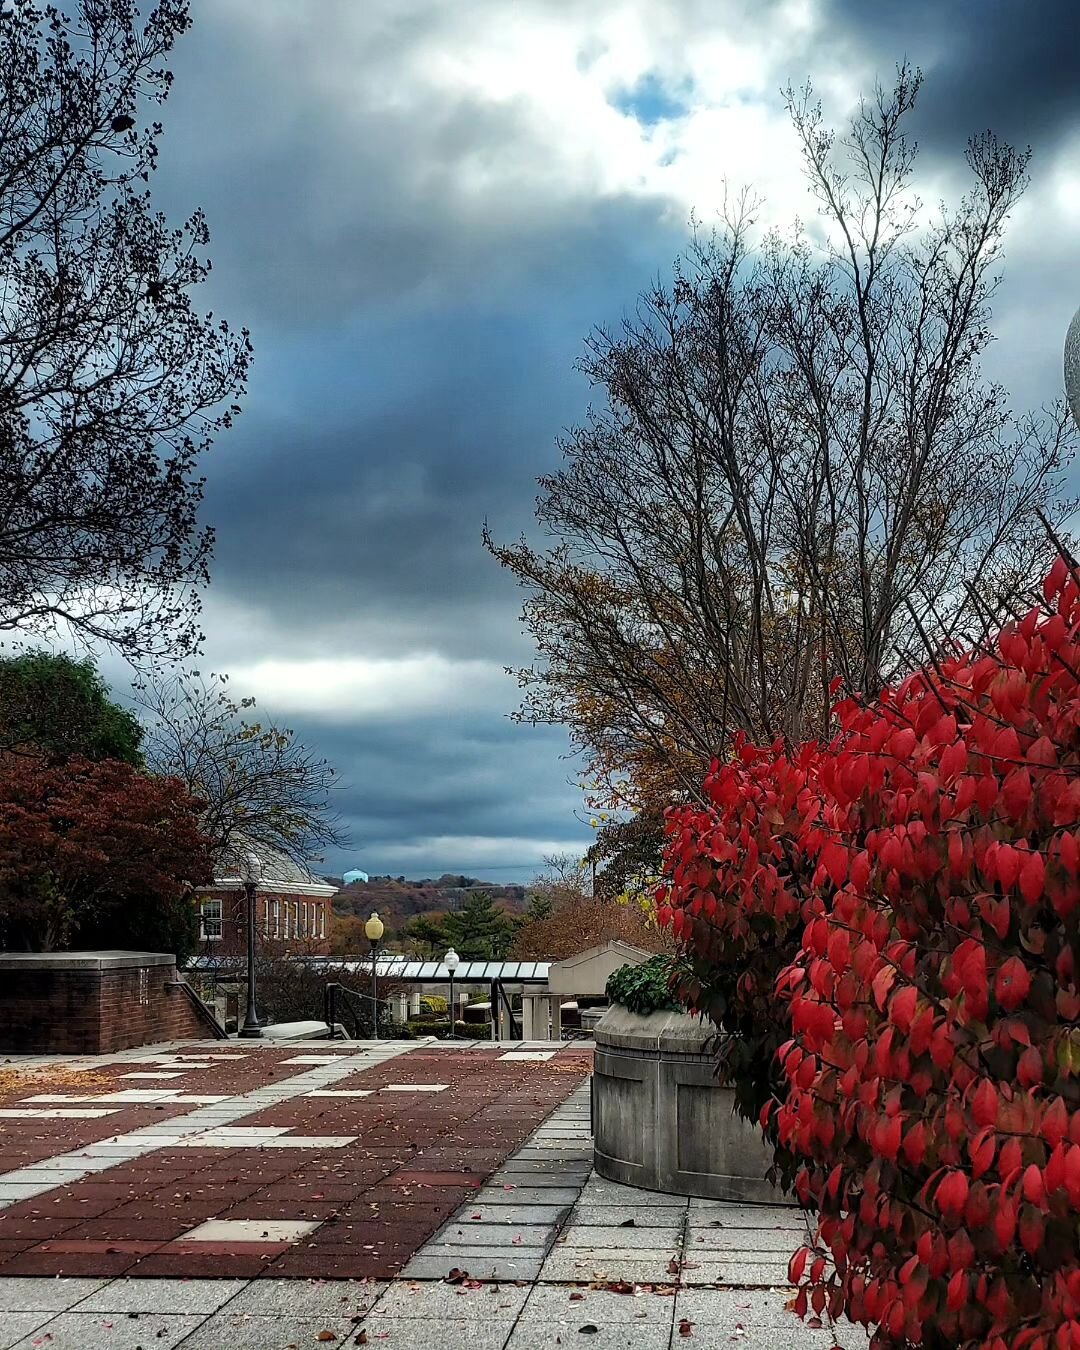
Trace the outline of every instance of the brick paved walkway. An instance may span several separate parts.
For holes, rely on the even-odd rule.
[[[60,1087],[8,1091],[0,1105],[0,1276],[247,1278],[256,1276],[386,1278],[398,1272],[412,1254],[588,1073],[590,1052],[565,1048],[543,1060],[506,1059],[507,1047],[401,1043],[331,1046],[324,1042],[305,1047],[245,1047],[196,1058],[190,1050],[131,1057],[93,1071],[93,1085],[81,1086],[76,1072]],[[110,1115],[72,1116],[68,1112],[103,1111]]]

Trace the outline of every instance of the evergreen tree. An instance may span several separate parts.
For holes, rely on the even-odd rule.
[[[496,907],[489,892],[478,890],[470,893],[462,909],[447,915],[443,923],[448,943],[453,946],[463,960],[499,960],[506,956],[517,926],[514,920],[502,910]]]
[[[551,897],[540,892],[532,892],[529,897],[524,916],[525,922],[536,922],[549,919],[555,910]]]
[[[428,955],[433,957],[440,956],[450,944],[445,928],[438,915],[421,914],[405,925],[404,936],[410,942],[428,949]]]

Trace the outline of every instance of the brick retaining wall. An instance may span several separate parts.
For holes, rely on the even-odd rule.
[[[154,953],[75,953],[0,954],[0,1054],[100,1054],[173,1040],[211,1038],[215,1035],[209,1012],[205,1017],[178,982],[174,956]]]

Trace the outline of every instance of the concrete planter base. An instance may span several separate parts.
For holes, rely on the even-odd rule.
[[[711,1027],[685,1013],[658,1012],[643,1017],[615,1004],[596,1026],[593,1089],[593,1125],[596,1171],[605,1178],[651,1190],[720,1200],[791,1204],[764,1176],[772,1157],[757,1129],[733,1114],[734,1091],[717,1085],[714,1056],[707,1051]]]

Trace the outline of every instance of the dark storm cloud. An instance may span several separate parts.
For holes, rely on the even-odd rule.
[[[1080,6],[1072,0],[949,0],[828,0],[823,38],[866,47],[876,60],[882,80],[887,80],[895,63],[905,58],[924,68],[928,76],[917,118],[918,137],[926,147],[955,153],[969,135],[990,128],[1007,140],[1048,152],[1080,125],[1080,80],[1076,79],[1080,44]]]
[[[220,536],[208,614],[211,665],[256,668],[259,661],[435,656],[500,665],[528,661],[530,647],[515,623],[521,597],[479,544],[485,518],[505,540],[530,524],[536,477],[556,464],[555,436],[582,414],[591,393],[572,368],[590,326],[617,318],[684,244],[683,206],[566,171],[555,138],[518,94],[433,93],[412,60],[419,43],[432,59],[470,60],[459,30],[471,8],[435,1],[196,0],[194,29],[177,51],[154,201],[175,220],[201,204],[211,223],[214,270],[204,303],[252,329],[258,357],[245,414],[207,460],[207,514]],[[1078,91],[1070,72],[1080,20],[1068,4],[823,1],[816,42],[783,26],[783,7],[687,0],[679,7],[639,10],[666,54],[664,76],[635,74],[612,102],[653,131],[693,108],[696,92],[674,67],[700,34],[768,30],[770,55],[794,82],[852,68],[888,73],[904,54],[928,68],[918,133],[933,155],[958,152],[968,134],[991,123],[1005,136],[1051,150],[1077,121]],[[481,855],[523,880],[536,866],[522,840],[588,840],[562,732],[521,728],[505,719],[516,693],[509,678],[501,698],[383,716],[340,708],[316,717],[285,709],[286,721],[342,771],[339,808],[356,846],[326,862],[394,872],[485,871]],[[1020,241],[1022,285],[1005,293],[1039,398],[1053,392],[1039,375],[1048,363],[1030,306],[1061,299],[1030,242]],[[492,23],[565,14],[560,0],[489,10]],[[581,69],[604,59],[606,42],[595,35],[580,52]],[[438,839],[481,840],[439,853]],[[708,172],[723,175],[723,146]]]
[[[440,719],[419,718],[405,725],[380,722],[335,727],[335,747],[344,772],[333,802],[352,840],[351,848],[327,853],[327,871],[354,863],[372,872],[408,870],[417,847],[421,849],[419,868],[425,875],[463,869],[484,876],[485,866],[495,880],[525,879],[540,869],[543,851],[526,841],[577,841],[582,849],[592,835],[567,807],[581,797],[574,787],[576,762],[566,758],[566,739],[557,729],[524,727],[482,716],[456,718],[450,726]],[[297,730],[309,741],[317,741],[326,729],[301,720]],[[494,841],[481,846],[428,844],[443,839]]]

